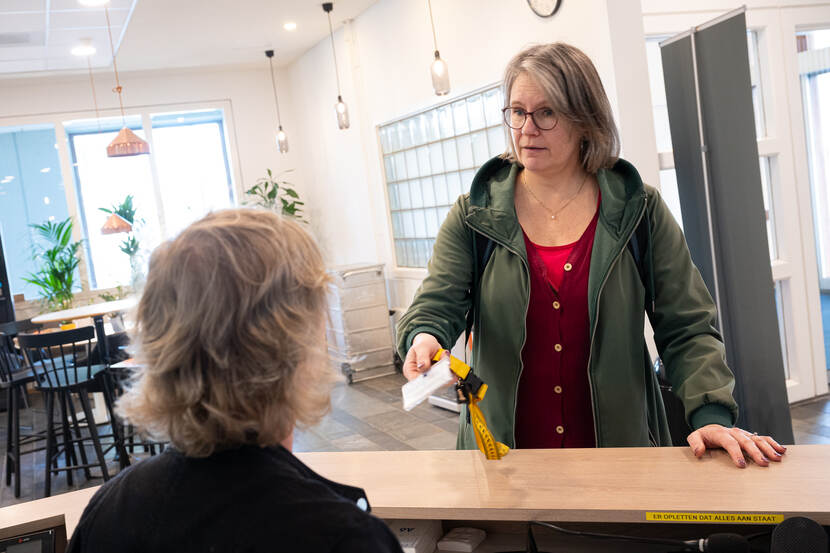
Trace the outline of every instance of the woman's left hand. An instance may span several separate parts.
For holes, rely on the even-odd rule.
[[[770,461],[780,461],[782,456],[786,451],[786,447],[782,446],[769,436],[760,436],[756,433],[751,433],[737,427],[729,428],[715,424],[711,424],[700,428],[689,435],[687,440],[696,457],[700,458],[707,449],[721,448],[726,450],[738,468],[746,468],[745,452],[758,466],[768,466]]]

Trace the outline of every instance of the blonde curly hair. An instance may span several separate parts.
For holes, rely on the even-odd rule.
[[[326,358],[324,328],[328,277],[316,243],[298,224],[264,210],[234,209],[212,213],[187,227],[178,237],[159,246],[152,255],[146,286],[138,306],[133,341],[140,367],[118,404],[119,413],[138,428],[157,439],[168,441],[187,456],[200,457],[243,444],[274,445],[285,439],[296,425],[315,425],[328,410],[334,373]]]

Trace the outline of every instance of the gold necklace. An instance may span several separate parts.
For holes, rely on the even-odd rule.
[[[563,210],[579,195],[587,180],[588,176],[587,172],[582,182],[576,192],[562,205],[556,211],[552,210],[537,197],[530,186],[527,183],[526,178],[526,174],[523,170],[522,175],[523,184],[534,199],[547,211],[551,214],[551,219],[556,220],[558,214]]]

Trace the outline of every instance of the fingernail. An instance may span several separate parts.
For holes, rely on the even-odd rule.
[[[774,452],[775,456],[779,458],[783,456],[780,453],[776,452]]]
[[[701,454],[702,453],[702,449],[700,448],[696,448],[694,451],[694,453],[696,456]]]
[[[746,463],[744,459],[739,459],[738,461],[738,465],[740,468],[744,468],[746,467]]]
[[[418,362],[417,364],[417,368],[423,368],[424,364],[423,362]]]
[[[770,461],[766,456],[762,456],[762,460],[767,463],[771,462]]]

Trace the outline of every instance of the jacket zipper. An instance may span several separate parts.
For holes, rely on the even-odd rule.
[[[523,320],[525,322],[522,326],[522,340],[519,352],[519,373],[514,388],[513,419],[512,430],[512,442],[514,449],[516,444],[515,433],[515,425],[519,384],[523,370],[523,362],[521,353],[526,342],[526,321],[527,315],[529,308],[530,295],[529,292],[525,304]],[[526,286],[529,291],[530,285],[529,267],[525,258],[516,250],[504,243],[483,232],[471,227],[474,232],[478,232],[515,255],[521,260],[525,270]]]
[[[589,356],[586,368],[590,392],[591,396],[592,410],[594,421],[594,430],[596,447],[600,447],[598,425],[598,414],[596,408],[596,403],[594,393],[594,387],[592,382],[591,365],[593,354],[593,348],[597,326],[598,318],[598,312],[601,295],[608,278],[624,252],[629,241],[639,225],[643,217],[647,212],[647,196],[645,196],[642,210],[636,222],[627,238],[623,243],[623,247],[615,258],[604,276],[599,288],[596,301],[597,309],[597,314],[594,322],[592,326],[591,335],[589,346]]]

